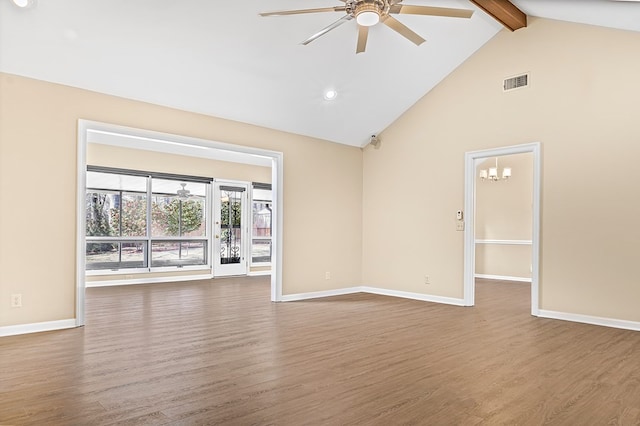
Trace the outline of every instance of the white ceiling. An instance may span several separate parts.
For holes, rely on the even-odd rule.
[[[334,12],[277,17],[259,17],[258,12],[340,5],[339,0],[216,0],[40,0],[34,8],[20,10],[9,0],[0,0],[0,71],[263,126],[355,146],[365,146],[371,134],[382,131],[499,31],[502,26],[466,0],[404,0],[405,4],[463,8],[477,10],[471,19],[401,15],[397,18],[426,39],[426,43],[416,46],[387,27],[380,25],[371,28],[366,53],[356,55],[356,22],[348,22],[306,46],[299,43],[341,17],[344,12]],[[640,31],[640,3],[605,0],[513,0],[527,15]],[[338,97],[331,102],[323,99],[323,92],[330,88],[338,90]]]

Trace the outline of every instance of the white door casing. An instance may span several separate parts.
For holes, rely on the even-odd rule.
[[[464,288],[463,293],[465,306],[473,306],[475,302],[475,203],[476,166],[479,162],[487,158],[514,154],[533,153],[533,162],[532,239],[532,265],[531,288],[531,315],[539,316],[540,306],[539,289],[540,225],[541,175],[541,142],[535,142],[527,144],[469,152],[465,153],[465,212],[467,219],[464,232]]]

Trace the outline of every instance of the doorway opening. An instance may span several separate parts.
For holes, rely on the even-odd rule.
[[[86,255],[85,251],[86,243],[85,231],[86,227],[87,148],[89,144],[110,145],[141,150],[160,152],[176,155],[217,160],[227,162],[270,167],[271,173],[272,219],[271,260],[271,301],[278,301],[282,299],[282,222],[283,154],[279,152],[189,137],[127,127],[79,119],[78,126],[77,186],[76,269],[76,326],[84,326],[85,319]]]
[[[531,279],[531,315],[539,315],[539,244],[540,222],[540,183],[541,179],[540,154],[540,142],[522,145],[471,152],[465,153],[465,211],[469,220],[465,229],[464,244],[464,305],[471,306],[475,304],[475,283],[477,267],[487,265],[476,265],[478,252],[485,252],[485,246],[517,247],[521,250],[511,250],[511,255],[522,257],[523,248],[530,249],[530,277],[521,272],[514,275],[508,273],[494,274],[482,274],[485,278],[518,280],[525,281]],[[528,154],[532,156],[531,195],[531,238],[497,238],[485,229],[482,220],[478,222],[478,212],[484,213],[482,205],[478,205],[478,185],[499,185],[504,183],[496,182],[482,182],[478,183],[479,165],[490,159],[519,154]],[[483,247],[478,249],[479,245]]]
[[[214,246],[213,273],[215,277],[246,275],[248,264],[246,260],[248,256],[248,230],[246,225],[248,217],[248,198],[249,186],[243,182],[216,180],[214,184]]]

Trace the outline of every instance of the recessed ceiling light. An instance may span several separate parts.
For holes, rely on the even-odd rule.
[[[325,90],[324,97],[327,100],[334,100],[337,96],[337,91],[332,89],[330,89],[326,91]]]
[[[15,5],[21,8],[26,8],[34,6],[35,2],[35,0],[12,0]]]

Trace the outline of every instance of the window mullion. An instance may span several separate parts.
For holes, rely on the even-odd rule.
[[[151,268],[151,238],[152,216],[152,180],[151,176],[147,176],[147,200],[146,207],[147,211],[146,218],[146,241],[145,241],[147,249],[145,255],[146,259],[145,259],[147,267],[150,272]]]
[[[123,207],[124,202],[123,197],[123,192],[124,191],[120,190],[118,196],[119,194],[119,221],[118,219],[119,225],[118,223],[119,229],[119,234],[118,232],[119,237],[123,237],[123,226],[122,228],[124,210]]]

